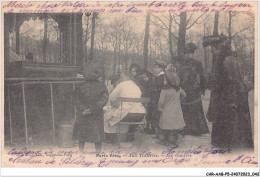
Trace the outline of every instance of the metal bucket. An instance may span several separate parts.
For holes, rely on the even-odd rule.
[[[68,148],[75,147],[75,140],[72,139],[73,129],[74,125],[72,124],[61,124],[59,128],[59,137],[58,146],[62,148]]]

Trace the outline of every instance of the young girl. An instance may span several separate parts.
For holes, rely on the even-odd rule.
[[[175,71],[174,67],[171,64],[166,67],[165,71],[164,82],[164,86],[160,94],[160,96],[158,104],[158,109],[161,113],[159,124],[159,126],[163,131],[164,137],[164,141],[163,139],[162,144],[168,146],[170,142],[169,143],[169,138],[172,133],[174,138],[173,144],[177,146],[178,136],[178,131],[184,128],[185,127],[185,123],[183,117],[180,101],[180,97],[181,95],[185,97],[186,95],[184,91],[180,88],[180,80]]]

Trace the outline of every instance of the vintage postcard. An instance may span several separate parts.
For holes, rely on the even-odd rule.
[[[1,3],[2,27],[2,125],[1,130],[2,142],[2,167],[214,167],[258,167],[258,85],[257,80],[258,32],[258,2],[253,1],[103,1],[5,1]],[[256,175],[249,172],[244,175]]]

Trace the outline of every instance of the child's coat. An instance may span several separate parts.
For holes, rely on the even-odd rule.
[[[185,95],[185,92],[181,89],[178,91],[177,92],[174,88],[170,88],[168,89],[162,89],[162,90],[160,94],[160,98],[158,104],[158,109],[161,113],[159,124],[159,126],[161,129],[168,130],[175,130],[182,129],[185,127],[185,123],[183,117],[182,108],[181,110],[180,96],[181,94]]]

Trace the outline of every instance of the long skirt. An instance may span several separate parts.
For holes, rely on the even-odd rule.
[[[183,117],[186,124],[186,126],[184,129],[186,134],[195,135],[199,135],[207,133],[209,133],[209,131],[204,113],[202,105],[202,102],[200,92],[199,90],[193,90],[191,91],[185,91],[187,96],[186,96],[185,100],[182,104]]]
[[[249,110],[247,96],[245,100],[241,102],[240,102],[237,109],[233,109],[227,106],[223,103],[222,106],[219,106],[216,113],[217,114],[215,120],[213,120],[212,124],[212,133],[211,137],[212,145],[223,148],[252,148],[253,146],[252,131],[251,126],[251,122]]]

